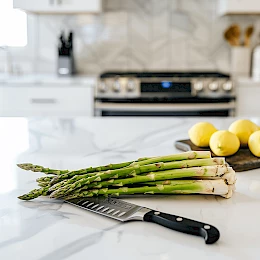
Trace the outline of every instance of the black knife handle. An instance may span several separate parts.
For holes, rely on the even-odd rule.
[[[205,239],[205,243],[208,244],[212,244],[216,242],[219,238],[220,236],[218,229],[211,225],[204,223],[185,218],[181,217],[152,210],[144,215],[144,221],[156,223],[163,226],[167,227],[176,231],[203,237]]]

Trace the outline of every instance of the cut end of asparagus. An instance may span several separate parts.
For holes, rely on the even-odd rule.
[[[212,194],[216,194],[220,195],[227,194],[229,189],[227,184],[226,184],[224,180],[220,179],[218,180],[211,180],[213,181],[209,180],[208,182],[210,185],[209,189],[210,189],[211,192],[212,190]]]
[[[228,167],[228,172],[223,175],[222,177],[226,182],[227,184],[231,185],[235,184],[237,179],[236,176],[235,171],[230,167]]]
[[[214,162],[219,165],[226,165],[225,158],[223,157],[219,157],[217,158],[213,158]]]
[[[224,195],[220,195],[223,197],[227,199],[231,198],[235,190],[235,185],[228,185],[228,190],[227,194]]]

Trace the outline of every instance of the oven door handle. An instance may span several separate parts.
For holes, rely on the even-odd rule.
[[[207,111],[230,110],[235,109],[235,102],[233,101],[225,103],[203,103],[181,104],[152,104],[132,103],[107,103],[95,101],[95,110],[108,111],[162,111],[183,111],[185,112],[197,110],[195,111]]]

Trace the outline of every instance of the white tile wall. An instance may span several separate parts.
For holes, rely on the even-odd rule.
[[[21,52],[13,50],[14,60],[23,67],[27,63],[27,70],[54,73],[56,69],[58,36],[61,30],[73,30],[75,35],[74,44],[77,69],[79,73],[99,73],[106,70],[189,70],[196,69],[229,71],[229,56],[230,48],[223,38],[223,32],[228,25],[235,22],[244,28],[248,25],[254,23],[258,32],[259,16],[242,16],[218,17],[216,12],[217,0],[104,0],[104,12],[99,15],[29,15],[29,46]],[[254,42],[256,37],[255,33]]]

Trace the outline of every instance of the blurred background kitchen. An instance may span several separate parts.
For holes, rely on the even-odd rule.
[[[0,116],[225,116],[260,116],[260,111],[260,24],[260,0],[88,0],[0,0]]]

